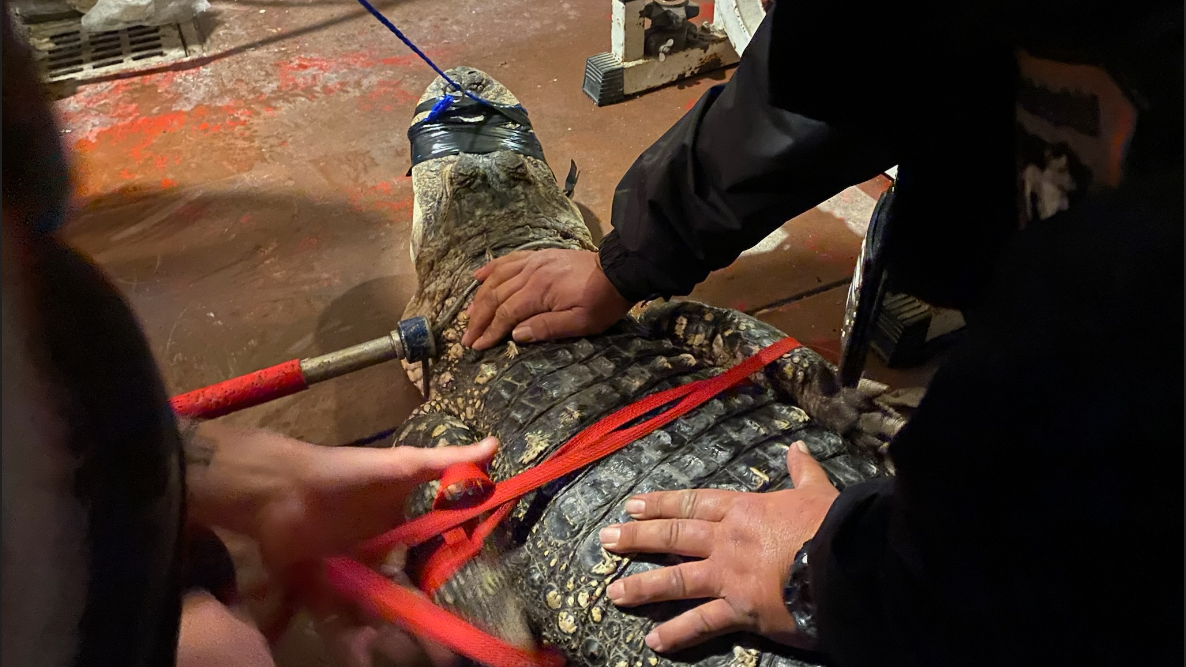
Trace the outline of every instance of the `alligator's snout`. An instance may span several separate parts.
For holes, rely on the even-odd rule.
[[[410,248],[418,279],[417,291],[405,312],[405,318],[419,314],[436,318],[439,313],[457,312],[451,300],[469,298],[468,286],[473,272],[490,258],[528,246],[594,250],[594,245],[580,211],[561,187],[545,159],[543,149],[520,102],[502,83],[475,67],[456,67],[445,72],[449,78],[478,99],[459,97],[443,77],[429,85],[417,105],[409,135],[413,166],[411,173],[414,197]],[[435,105],[439,108],[432,121],[426,121]],[[446,94],[452,101],[441,103]],[[450,323],[436,322],[441,328]]]
[[[489,102],[514,106],[520,104],[512,93],[500,82],[481,70],[465,66],[448,69],[445,73],[465,91]],[[425,109],[415,113],[412,121],[413,125],[427,116],[426,102],[436,100],[447,94],[456,94],[455,90],[444,79],[437,77],[425,90],[418,103],[418,109]]]

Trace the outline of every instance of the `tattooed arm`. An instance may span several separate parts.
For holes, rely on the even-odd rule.
[[[290,565],[342,552],[400,522],[405,498],[418,484],[438,477],[445,468],[456,463],[484,461],[493,455],[497,442],[491,438],[472,446],[429,449],[398,447],[387,449],[318,446],[265,431],[238,428],[215,422],[199,422],[178,418],[186,465],[187,517],[191,523],[228,529],[252,537],[259,545],[264,564],[282,588],[298,583],[286,580],[295,572]],[[206,613],[202,622],[183,623],[179,667],[226,664],[227,648],[208,638],[243,633],[243,648],[233,650],[240,657],[258,654],[245,631],[228,610],[199,594],[187,596],[187,614]],[[394,648],[381,646],[373,628],[324,625],[327,643],[345,665],[371,664],[357,657],[364,637],[372,637],[376,649],[401,663],[414,645],[410,640]],[[319,599],[312,613],[324,623],[338,615],[337,603]],[[302,580],[297,589],[307,594],[312,581]]]
[[[187,511],[189,521],[203,525],[221,527],[259,539],[262,517],[290,500],[297,494],[308,477],[307,468],[315,446],[265,431],[238,428],[214,422],[202,422],[179,417],[186,469]]]
[[[420,483],[439,477],[442,471],[454,463],[480,461],[491,457],[497,444],[492,438],[473,446],[432,449],[397,447],[386,449],[320,446],[261,430],[245,429],[214,422],[200,422],[179,418],[186,463],[187,513],[190,520],[201,525],[220,527],[250,536],[258,542],[269,567],[338,553],[401,522],[406,495]]]

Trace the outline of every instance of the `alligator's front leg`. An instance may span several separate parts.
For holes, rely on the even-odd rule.
[[[462,567],[433,594],[434,601],[510,644],[525,648],[534,646],[534,637],[528,626],[519,587],[515,584],[509,563],[503,556],[499,531],[495,531],[482,553]],[[459,446],[476,442],[483,437],[458,418],[442,410],[433,402],[419,407],[405,423],[396,439],[396,445],[423,447]],[[439,482],[435,481],[423,485],[409,498],[407,512],[410,518],[430,511],[439,491]],[[413,549],[409,557],[413,564],[425,555],[425,549]],[[403,565],[400,553],[388,558],[387,567]],[[465,495],[466,489],[453,489],[454,495]]]
[[[840,387],[835,367],[807,347],[799,347],[766,368],[766,374],[778,390],[784,393],[821,425],[847,438],[856,444],[884,453],[889,442],[906,422],[901,414],[882,399],[887,390],[886,385],[863,379],[856,388]],[[731,366],[786,336],[773,326],[738,311],[713,307],[689,300],[654,304],[642,311],[638,320],[656,336],[669,337],[698,357],[720,366]]]

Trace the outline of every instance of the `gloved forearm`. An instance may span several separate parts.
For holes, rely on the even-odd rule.
[[[854,130],[841,131],[825,123],[770,106],[767,56],[771,37],[767,20],[756,33],[730,83],[710,89],[690,111],[637,159],[615,190],[612,214],[613,229],[601,243],[601,264],[607,276],[628,300],[688,294],[709,272],[724,267],[785,222],[849,186],[869,179],[896,163],[883,143]]]
[[[880,586],[882,572],[893,568],[894,555],[889,548],[888,534],[891,514],[896,506],[892,478],[883,478],[848,487],[834,502],[824,522],[810,542],[808,553],[810,595],[814,603],[814,622],[819,636],[817,648],[841,665],[876,664],[885,657],[890,665],[900,655],[898,642],[909,638],[894,636],[887,627],[885,610],[895,601],[887,601],[886,596],[891,594]]]

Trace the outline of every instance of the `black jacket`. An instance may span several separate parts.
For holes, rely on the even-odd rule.
[[[898,476],[849,488],[840,496],[812,545],[810,578],[817,600],[822,647],[838,665],[1181,664],[1183,629],[1183,333],[1182,5],[1025,4],[807,3],[781,0],[755,36],[730,84],[715,87],[633,165],[614,193],[613,230],[603,241],[600,259],[608,277],[628,299],[683,294],[790,218],[843,189],[899,164],[898,199],[889,262],[894,287],[934,303],[976,312],[967,334],[935,377],[917,414],[890,447]]]

